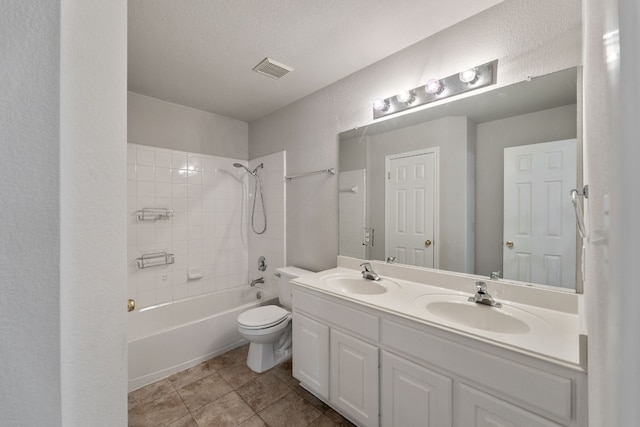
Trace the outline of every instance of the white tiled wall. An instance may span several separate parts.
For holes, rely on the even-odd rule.
[[[129,297],[135,299],[139,308],[236,286],[246,285],[248,278],[247,175],[242,169],[234,168],[233,163],[248,163],[242,160],[128,144],[128,225]],[[138,270],[135,259],[143,254],[163,251],[175,254],[175,264]],[[171,220],[137,221],[135,213],[138,209],[162,206],[174,210],[174,216]],[[189,269],[201,269],[204,277],[198,280],[187,280]]]
[[[364,239],[364,231],[366,216],[366,204],[365,169],[340,172],[339,177],[339,254],[357,258],[366,259],[366,248],[362,243]]]

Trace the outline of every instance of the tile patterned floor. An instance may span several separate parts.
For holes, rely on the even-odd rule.
[[[129,393],[129,427],[157,426],[185,427],[201,426],[224,427],[228,426],[251,427],[320,427],[353,426],[350,422],[301,387],[291,374],[291,362],[286,362],[262,374],[253,373],[245,364],[249,345],[245,345],[201,364]]]

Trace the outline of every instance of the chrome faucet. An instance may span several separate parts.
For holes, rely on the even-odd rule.
[[[257,284],[263,284],[264,282],[264,278],[262,277],[255,279],[250,282],[250,286],[255,286]]]
[[[377,281],[381,280],[381,279],[377,273],[375,273],[369,262],[366,262],[359,265],[365,269],[362,272],[362,277],[365,279]]]
[[[492,271],[489,277],[492,280],[500,280],[498,279],[502,278],[502,274],[500,270],[494,272],[493,273]]]
[[[396,257],[392,257],[390,256],[386,258],[386,262],[390,264],[391,264],[395,263],[396,259]]]
[[[477,293],[473,296],[468,298],[468,301],[477,303],[487,305],[498,308],[502,307],[502,304],[495,301],[491,295],[487,291],[487,286],[485,282],[478,281],[476,284]]]

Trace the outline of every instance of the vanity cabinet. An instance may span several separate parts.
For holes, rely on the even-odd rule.
[[[294,376],[304,384],[307,389],[322,399],[327,400],[329,396],[329,327],[302,315],[294,315],[293,322],[293,354],[294,354],[292,366]]]
[[[362,304],[296,285],[293,294],[293,374],[301,384],[336,410],[359,426],[411,427],[417,426],[458,427],[489,426],[550,426],[582,427],[587,425],[586,372],[500,347],[478,339],[438,328]]]
[[[350,335],[343,333],[336,329],[332,329],[330,343],[330,402],[341,412],[348,414],[358,425],[369,426],[378,426],[379,411],[378,407],[379,397],[378,384],[379,386],[378,371],[379,364],[378,355],[378,348]]]
[[[383,350],[381,368],[381,425],[395,427],[424,425],[429,426],[452,427],[452,379],[429,369]]]

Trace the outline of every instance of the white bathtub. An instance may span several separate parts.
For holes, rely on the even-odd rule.
[[[244,286],[133,311],[128,314],[128,362],[129,380],[128,387],[131,391],[185,369],[246,343],[237,330],[236,319],[239,313],[257,306],[277,302],[277,296],[270,291]],[[257,299],[257,292],[261,292],[261,299]]]

